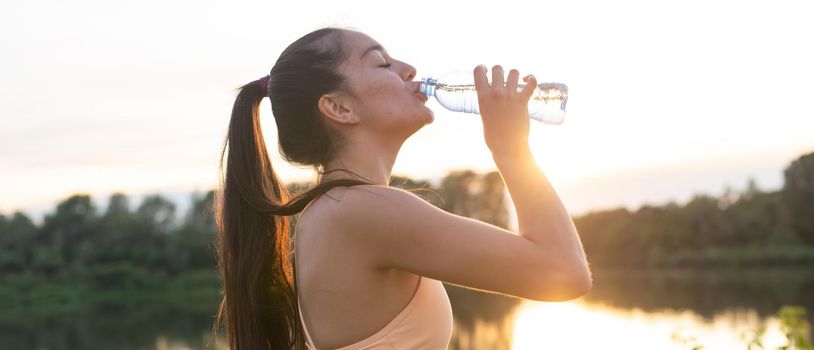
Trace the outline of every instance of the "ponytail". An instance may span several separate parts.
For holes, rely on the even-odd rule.
[[[324,182],[289,200],[289,193],[274,171],[269,157],[260,126],[258,106],[267,93],[268,77],[241,86],[237,95],[220,160],[220,187],[216,194],[215,215],[218,232],[215,243],[219,274],[223,284],[222,295],[212,332],[217,340],[217,332],[224,322],[230,349],[305,349],[304,331],[300,322],[293,266],[289,216],[299,213],[311,201],[334,187],[367,184],[372,183],[348,179]]]

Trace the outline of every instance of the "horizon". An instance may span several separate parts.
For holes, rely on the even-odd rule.
[[[700,190],[696,192],[685,192],[683,196],[649,197],[640,192],[636,198],[629,198],[614,202],[601,202],[576,208],[568,203],[583,203],[580,198],[596,194],[591,189],[581,193],[572,186],[567,186],[562,189],[556,189],[558,195],[563,202],[571,217],[576,218],[592,213],[624,208],[631,212],[635,212],[645,206],[664,206],[670,203],[674,203],[683,206],[697,196],[711,196],[721,199],[728,189],[738,196],[748,187],[748,181],[754,181],[758,191],[769,193],[782,190],[783,179],[781,170],[775,180],[779,180],[778,184],[769,188],[761,185],[754,174],[744,174],[742,183],[734,184],[728,181],[724,182],[716,192]],[[132,193],[118,191],[107,193],[93,193],[77,192],[69,194],[44,206],[6,212],[0,208],[0,215],[10,216],[17,212],[22,212],[37,225],[42,225],[46,215],[54,213],[57,205],[62,201],[74,195],[89,195],[99,215],[105,213],[111,195],[115,193],[122,193],[127,196],[130,210],[135,210],[145,197],[153,195],[160,195],[169,200],[176,206],[176,220],[182,220],[184,215],[190,207],[193,196],[200,196],[217,188],[203,189],[195,189],[188,191],[155,192],[151,191]],[[597,176],[598,179],[634,182],[639,178],[645,178],[649,176],[646,172],[663,173],[670,170],[654,169],[645,170],[632,170],[627,174],[623,173],[617,174],[613,177],[603,176]],[[511,229],[517,230],[516,212],[508,190],[504,185],[506,208],[509,212],[509,224]],[[408,177],[415,181],[427,181],[434,187],[438,187],[443,177],[423,178]],[[296,183],[311,182],[316,179],[307,179],[303,178],[295,181],[282,180],[287,184]],[[473,169],[453,169],[450,171],[463,170],[474,170],[479,176],[491,171],[498,171],[495,169],[483,171],[477,171]],[[784,166],[788,166],[792,161],[805,154],[814,152],[814,147],[808,152],[802,153],[789,160]],[[681,183],[680,176],[691,176],[687,173],[683,174],[679,173],[679,178],[672,181]],[[392,174],[392,176],[405,176],[400,174]],[[618,199],[623,197],[619,196],[610,196]],[[667,183],[659,183],[661,187]]]

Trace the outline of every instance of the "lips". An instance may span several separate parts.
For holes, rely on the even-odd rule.
[[[419,81],[413,81],[415,82],[411,82],[414,84],[411,90],[417,98],[423,102],[426,102],[429,98],[428,96],[421,91],[421,82]]]
[[[419,92],[415,92],[414,94],[416,97],[417,98],[423,102],[425,102],[428,100],[428,96],[423,93]]]

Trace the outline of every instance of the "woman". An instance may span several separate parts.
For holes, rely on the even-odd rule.
[[[408,191],[388,186],[392,167],[403,141],[435,118],[415,80],[415,68],[388,55],[385,49],[369,36],[353,30],[326,28],[304,35],[285,49],[268,76],[242,86],[235,102],[222,157],[226,155],[225,177],[216,202],[218,229],[217,254],[224,288],[214,332],[224,317],[231,349],[386,349],[447,349],[452,329],[452,314],[442,281],[474,289],[542,301],[559,301],[577,298],[591,289],[590,271],[572,221],[548,181],[533,160],[528,144],[529,124],[526,105],[533,89],[517,90],[519,72],[511,69],[505,82],[503,68],[494,65],[490,85],[483,65],[474,68],[485,141],[516,205],[519,225],[519,235],[495,226],[442,211]],[[314,167],[320,175],[314,188],[289,200],[286,188],[273,171],[259,124],[258,106],[263,97],[269,97],[278,129],[280,150],[286,161]],[[289,217],[299,213],[293,243],[289,239]],[[537,86],[533,76],[525,76],[528,87]]]

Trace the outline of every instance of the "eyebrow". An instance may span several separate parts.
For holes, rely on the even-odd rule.
[[[363,58],[369,52],[378,50],[383,52],[384,54],[386,51],[382,46],[378,44],[372,46],[367,48],[360,57],[361,58]]]

